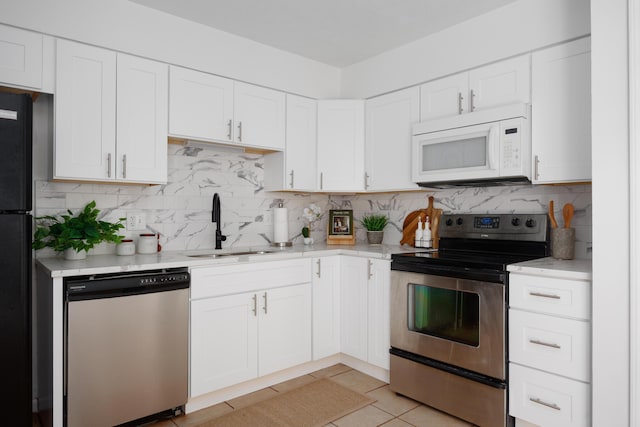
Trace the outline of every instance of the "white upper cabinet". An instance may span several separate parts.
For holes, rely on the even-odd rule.
[[[430,82],[420,86],[420,121],[424,121],[429,120],[466,113],[468,112],[469,80],[468,73],[460,73]]]
[[[167,133],[168,111],[168,65],[122,54],[117,55],[117,159],[116,172],[118,180],[136,181],[150,183],[163,183],[167,181]]]
[[[364,184],[364,100],[324,100],[318,102],[318,116],[317,163],[319,178],[319,190],[340,192],[347,191],[363,191]]]
[[[383,191],[417,189],[411,178],[411,169],[412,125],[419,121],[420,97],[419,87],[414,87],[366,100],[366,121],[365,142],[366,164],[365,189],[373,191]]]
[[[169,134],[173,136],[209,141],[233,142],[233,94],[234,84],[232,80],[204,73],[173,66],[170,66],[169,125]]]
[[[109,181],[115,179],[116,95],[116,52],[62,40],[57,40],[55,115],[54,179],[83,179]]]
[[[55,106],[56,112],[54,159],[54,179],[61,179],[128,182],[137,183],[166,183],[167,167],[166,130],[167,116],[167,66],[162,64],[68,41],[57,40],[57,61]]]
[[[585,38],[537,52],[532,55],[532,139],[533,183],[541,183],[579,182],[591,180],[591,109],[590,38]]]
[[[531,101],[530,90],[531,75],[530,68],[530,55],[525,55],[496,63],[427,83],[421,86],[421,121],[425,121],[450,116],[516,103],[527,103]]]
[[[170,79],[169,135],[180,138],[234,144],[262,149],[282,151],[285,145],[285,94],[277,91],[183,68],[171,66]]]
[[[282,151],[285,147],[285,94],[274,90],[235,81],[234,90],[234,115],[236,128],[234,133],[236,142],[253,147]]]
[[[43,79],[43,35],[10,27],[0,25],[0,85],[15,86],[39,89],[42,87]]]

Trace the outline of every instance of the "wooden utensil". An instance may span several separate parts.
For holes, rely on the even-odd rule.
[[[420,217],[423,223],[428,215],[430,217],[433,245],[434,249],[438,247],[439,240],[438,235],[438,226],[440,217],[442,213],[441,209],[434,208],[434,197],[429,195],[428,202],[428,207],[425,209],[420,209],[409,213],[403,223],[403,235],[400,244],[414,245],[415,234],[419,217]]]
[[[570,203],[566,203],[563,208],[564,228],[570,228],[571,222],[574,215],[574,206]]]
[[[554,211],[554,204],[553,200],[550,200],[548,209],[549,211],[549,216],[552,228],[557,228],[558,226],[557,222],[555,218]]]

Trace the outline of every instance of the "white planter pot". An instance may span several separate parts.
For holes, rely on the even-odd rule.
[[[64,251],[64,258],[67,260],[81,260],[86,259],[87,253],[87,251],[83,250],[82,250],[78,252],[73,248],[69,248],[65,250]]]

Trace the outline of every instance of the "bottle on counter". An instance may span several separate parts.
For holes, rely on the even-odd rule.
[[[415,234],[414,248],[415,247],[422,247],[423,233],[421,218],[419,215],[417,227]]]
[[[429,216],[426,216],[425,223],[425,227],[423,233],[422,239],[423,239],[423,247],[427,248],[431,248],[433,245],[432,237],[432,233],[430,227],[430,221]]]

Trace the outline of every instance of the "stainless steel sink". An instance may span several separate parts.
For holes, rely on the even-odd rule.
[[[240,251],[236,252],[216,253],[211,253],[199,254],[187,255],[188,257],[203,258],[209,258],[213,259],[223,257],[233,256],[254,255],[273,253],[271,251],[261,250],[255,251]]]

